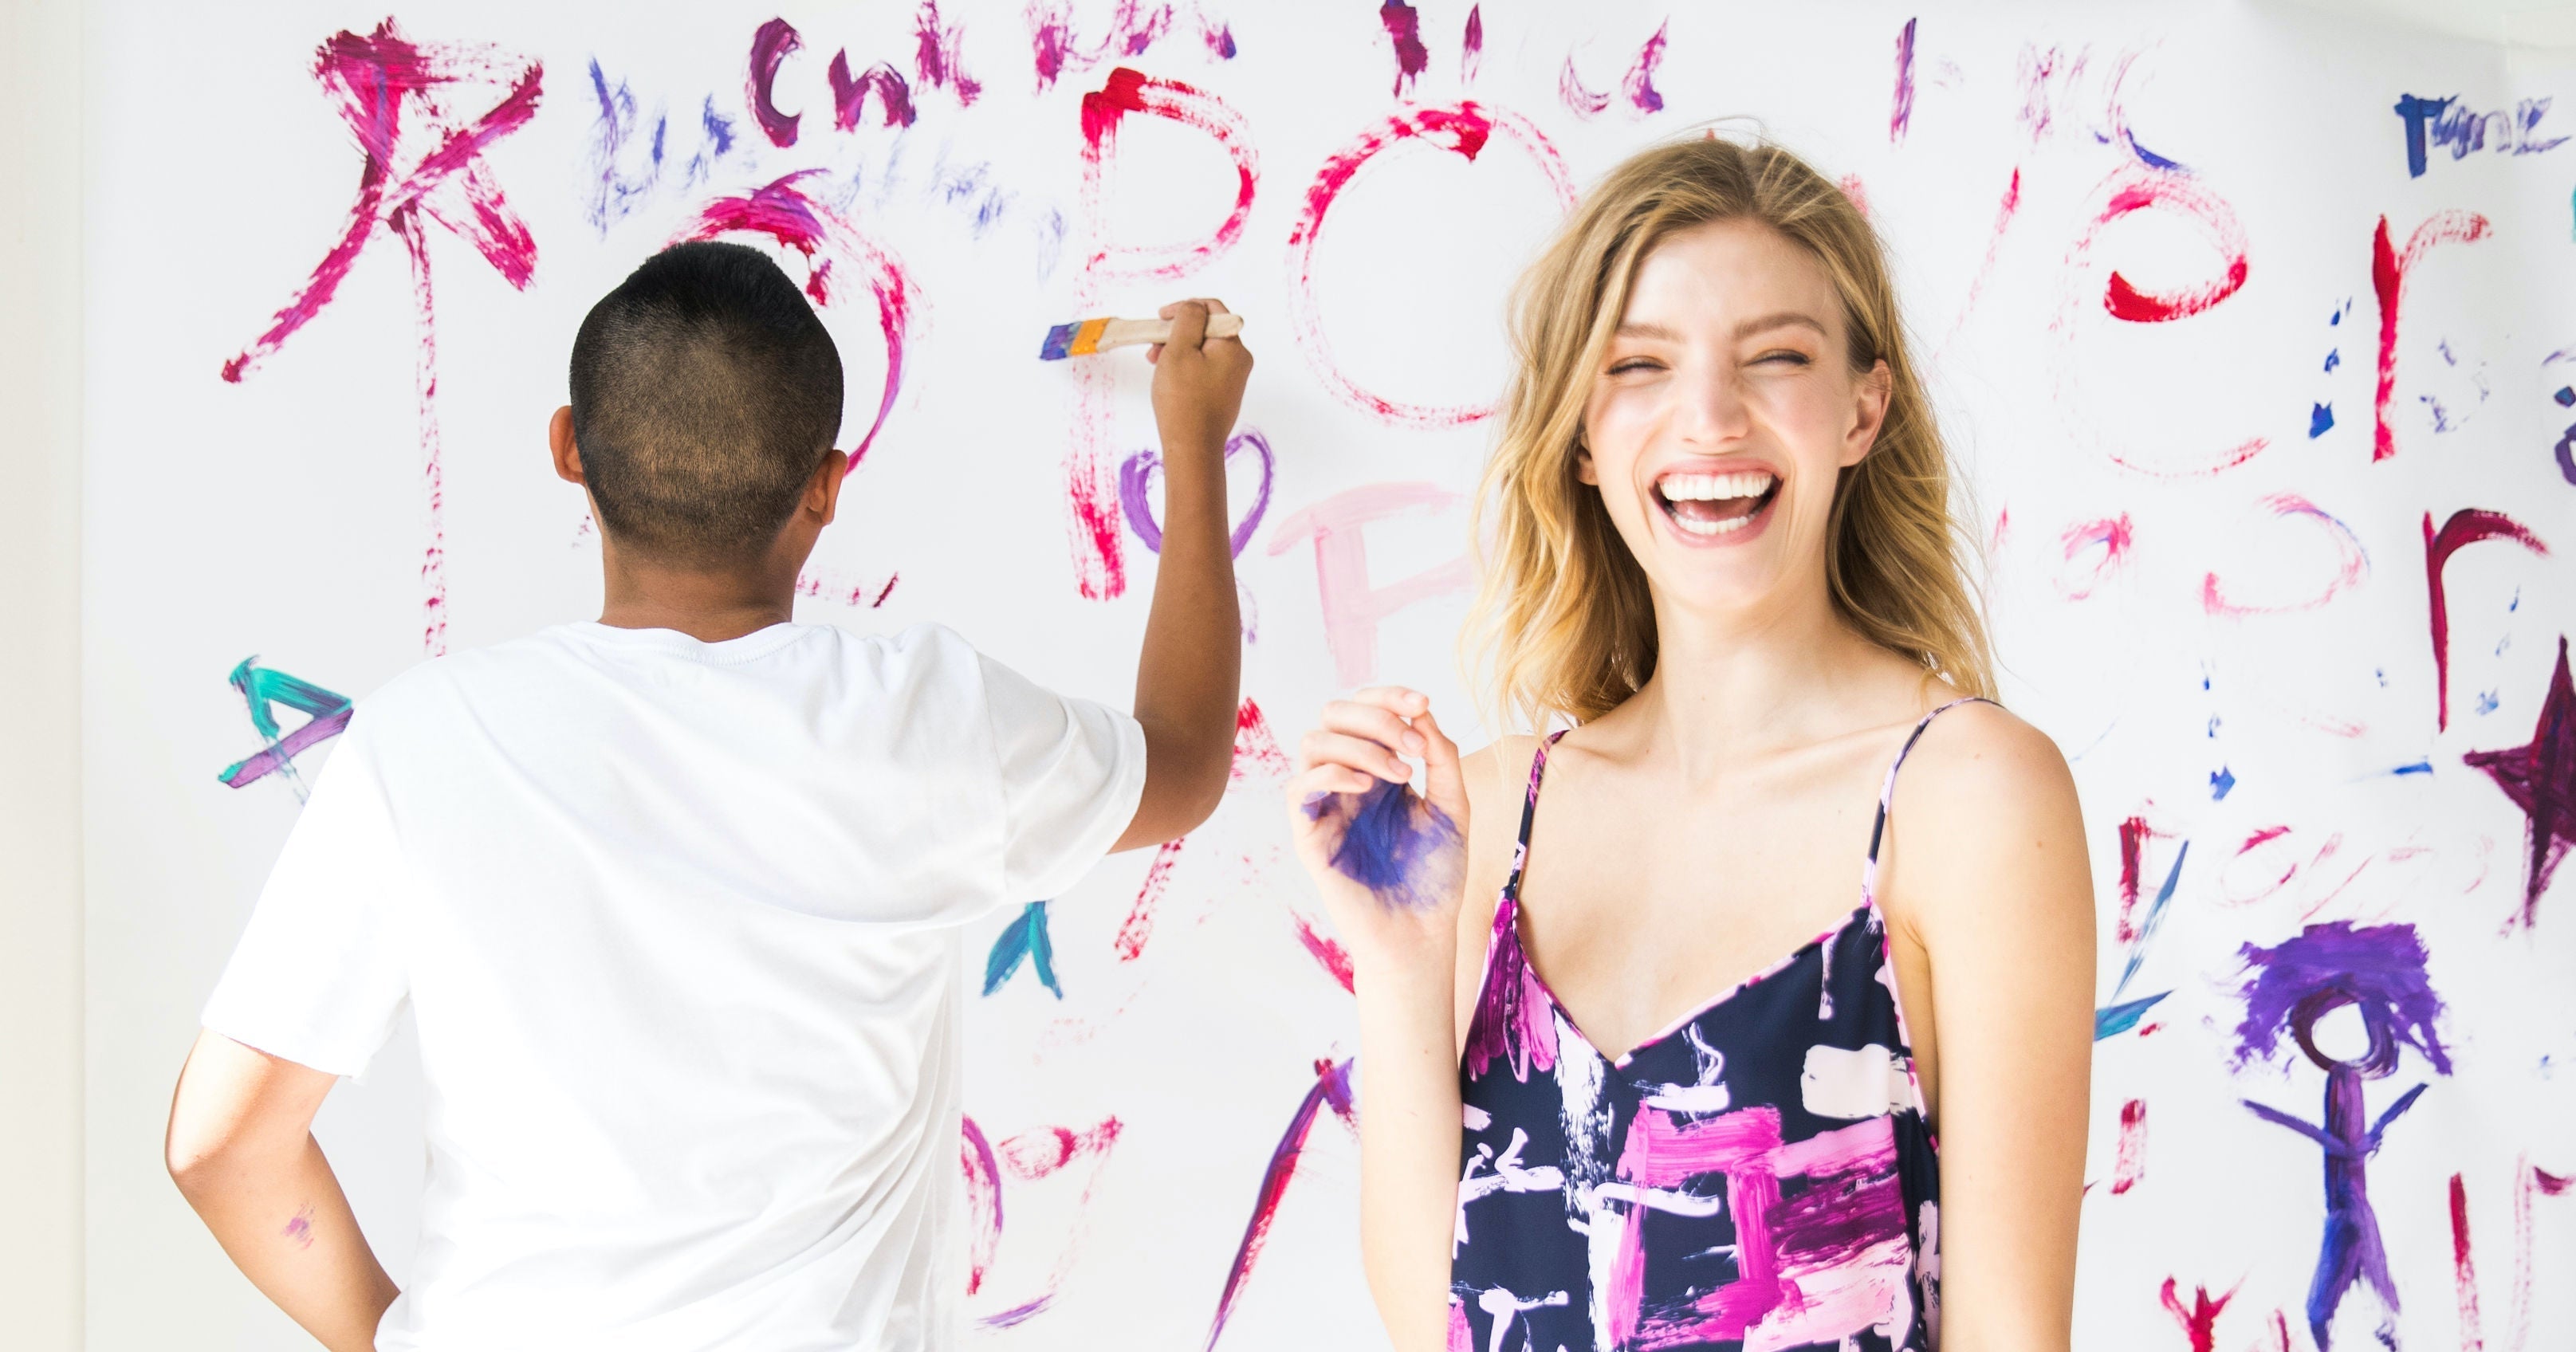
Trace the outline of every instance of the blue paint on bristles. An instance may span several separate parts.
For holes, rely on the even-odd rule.
[[[1055,326],[1048,331],[1039,355],[1041,360],[1060,360],[1075,356],[1091,355],[1097,351],[1097,345],[1109,322],[1105,317]]]
[[[1342,840],[1329,860],[1337,871],[1368,888],[1382,903],[1414,910],[1438,904],[1442,888],[1455,885],[1456,878],[1440,876],[1441,856],[1459,846],[1461,835],[1446,814],[1402,783],[1383,780],[1364,793],[1323,795],[1305,805],[1309,816],[1319,818],[1338,808],[1349,812]]]

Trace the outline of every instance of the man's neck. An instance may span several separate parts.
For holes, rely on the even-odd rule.
[[[634,629],[658,628],[678,631],[706,643],[741,637],[792,618],[795,570],[764,565],[739,571],[721,572],[682,568],[625,556],[611,543],[604,550],[605,599],[599,622],[612,627]]]

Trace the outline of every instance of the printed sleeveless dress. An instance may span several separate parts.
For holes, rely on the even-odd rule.
[[[1938,1165],[1872,888],[1898,767],[1933,718],[1964,699],[1940,706],[1918,723],[1885,775],[1857,908],[1831,930],[1613,1062],[1590,1045],[1531,965],[1519,939],[1518,895],[1551,738],[1537,751],[1511,872],[1499,900],[1460,1073],[1466,1127],[1453,1252],[1450,1352],[1602,1352],[1696,1347],[1933,1352],[1938,1330]]]

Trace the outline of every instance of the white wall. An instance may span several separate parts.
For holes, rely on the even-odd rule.
[[[79,603],[81,267],[80,6],[72,0],[12,0],[0,17],[0,279],[0,475],[0,706],[17,711],[0,788],[0,1106],[0,1344],[33,1352],[60,1352],[80,1345],[82,1237],[82,922],[80,879]]]

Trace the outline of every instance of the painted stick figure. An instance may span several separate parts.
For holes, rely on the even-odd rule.
[[[2412,1106],[2429,1085],[2414,1085],[2371,1120],[2366,1103],[2366,1082],[2393,1074],[2403,1045],[2412,1044],[2439,1074],[2450,1074],[2450,1062],[2433,1025],[2443,1006],[2427,980],[2425,948],[2410,924],[2360,928],[2339,922],[2308,927],[2299,935],[2269,950],[2248,945],[2242,951],[2252,976],[2242,990],[2249,1012],[2239,1028],[2238,1064],[2272,1055],[2284,1030],[2310,1062],[2327,1073],[2321,1124],[2246,1100],[2247,1108],[2266,1121],[2295,1130],[2323,1147],[2325,1217],[2320,1255],[2306,1303],[2310,1329],[2320,1352],[2330,1349],[2330,1324],[2345,1295],[2356,1282],[2366,1281],[2392,1316],[2400,1306],[2367,1188],[2366,1166],[2390,1124]],[[2314,1031],[2326,1014],[2348,1006],[2357,1010],[2368,1039],[2366,1050],[2347,1060],[2318,1047]]]

